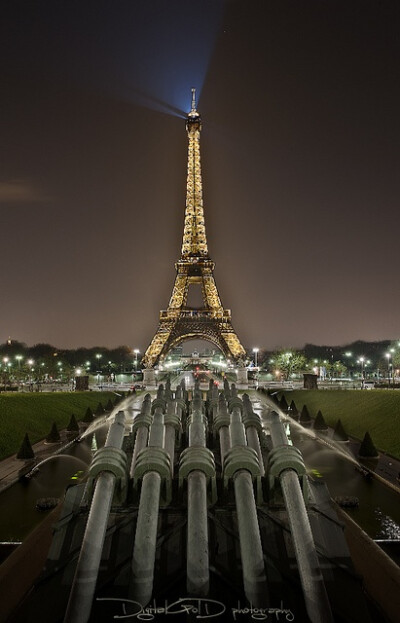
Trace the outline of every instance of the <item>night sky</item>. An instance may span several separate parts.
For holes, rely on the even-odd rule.
[[[190,87],[197,87],[203,124],[201,143],[204,202],[209,251],[216,264],[215,278],[224,306],[232,310],[234,328],[246,348],[300,347],[306,343],[341,345],[354,341],[399,338],[400,291],[399,287],[400,7],[399,1],[207,0],[47,0],[3,0],[0,7],[1,129],[0,154],[0,343],[10,337],[30,345],[45,341],[61,348],[128,345],[144,352],[158,325],[159,310],[168,306],[181,246],[185,203],[187,144],[184,118],[190,107]]]

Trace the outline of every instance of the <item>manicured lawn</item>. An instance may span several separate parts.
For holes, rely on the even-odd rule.
[[[348,434],[361,440],[367,430],[369,432],[376,447],[400,459],[400,390],[370,390],[317,391],[297,390],[284,392],[288,405],[293,399],[299,411],[305,403],[310,414],[314,419],[320,409],[328,425],[334,426],[340,418]]]
[[[54,392],[50,393],[0,393],[0,460],[17,452],[19,449],[26,431],[32,444],[44,439],[49,433],[52,423],[55,421],[59,430],[67,428],[72,412],[78,421],[83,418],[88,406],[94,413],[100,401],[104,408],[110,398],[113,403],[116,395],[111,392]]]

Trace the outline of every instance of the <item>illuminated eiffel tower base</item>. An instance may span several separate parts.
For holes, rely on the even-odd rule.
[[[146,385],[154,385],[154,366],[165,357],[169,351],[183,341],[189,339],[202,339],[212,342],[227,358],[240,363],[246,353],[232,325],[230,310],[223,308],[214,277],[214,263],[209,257],[206,235],[203,205],[200,148],[201,118],[196,108],[195,89],[192,89],[192,105],[186,121],[186,127],[189,141],[188,150],[186,201],[184,228],[181,255],[175,266],[177,272],[171,298],[167,309],[160,312],[159,326],[143,358],[144,369],[144,381]],[[188,307],[188,294],[190,285],[201,289],[203,307]],[[247,374],[245,368],[239,366],[239,383],[247,382]]]

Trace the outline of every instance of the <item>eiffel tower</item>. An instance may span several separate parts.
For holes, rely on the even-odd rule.
[[[175,265],[177,273],[168,308],[160,311],[160,319],[159,326],[143,358],[144,368],[152,368],[158,361],[163,359],[169,350],[187,339],[203,339],[209,341],[219,348],[228,359],[236,360],[246,355],[245,351],[232,325],[231,318],[231,311],[223,308],[214,277],[214,263],[211,259],[208,252],[203,206],[200,147],[201,118],[196,108],[195,89],[192,89],[192,104],[186,120],[186,128],[188,136],[188,153],[186,203],[183,238],[181,256]],[[189,286],[201,286],[203,307],[191,307],[187,306]]]

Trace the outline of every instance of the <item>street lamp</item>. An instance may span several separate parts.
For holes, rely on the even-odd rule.
[[[253,352],[255,356],[255,366],[257,369],[258,365],[258,356],[259,348],[253,348]]]
[[[392,348],[390,350],[392,356],[391,361],[392,375],[391,373],[392,379],[392,383],[393,389],[395,386],[395,376],[394,371],[393,356],[395,352],[395,350],[396,349]]]
[[[392,384],[394,388],[393,368],[393,353],[395,352],[394,349],[390,349],[390,352],[385,355],[387,357],[388,361],[388,384],[390,387],[390,381],[391,375],[392,377]],[[390,373],[390,367],[392,367],[392,375]],[[391,359],[392,361],[392,362],[390,361]]]
[[[135,371],[137,371],[138,359],[138,355],[140,352],[140,350],[138,349],[134,349],[134,351],[133,351],[135,355]]]
[[[388,360],[388,384],[390,388],[390,358],[392,357],[391,353],[386,353],[386,355],[385,355]]]
[[[364,365],[365,359],[363,356],[359,358],[358,363],[362,364],[361,365],[361,387],[363,390],[364,386]]]
[[[21,381],[21,361],[23,358],[23,356],[21,355],[16,355],[15,358],[18,362],[18,372],[17,383],[19,384]]]

